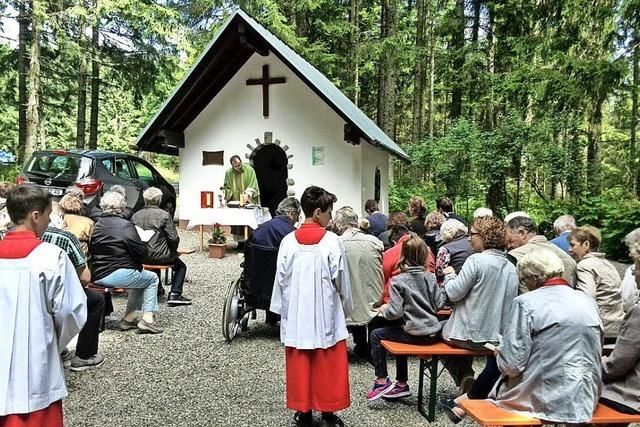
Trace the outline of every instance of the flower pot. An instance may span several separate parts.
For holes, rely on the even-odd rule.
[[[227,244],[210,244],[208,245],[209,251],[209,257],[211,258],[215,258],[220,259],[225,257],[226,245]]]

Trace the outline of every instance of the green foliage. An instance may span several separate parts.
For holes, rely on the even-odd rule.
[[[591,225],[600,229],[603,239],[601,251],[606,253],[609,257],[620,260],[628,261],[628,249],[624,243],[624,236],[640,225],[640,202],[625,190],[619,189],[604,190],[600,196],[588,197],[578,202],[571,200],[558,200],[548,203],[542,203],[536,202],[529,207],[528,211],[536,221],[542,234],[546,234],[549,238],[554,237],[553,230],[553,222],[559,215],[570,214],[574,216],[578,225]]]
[[[220,227],[220,224],[214,224],[208,244],[225,244],[226,242],[226,236],[224,232]]]

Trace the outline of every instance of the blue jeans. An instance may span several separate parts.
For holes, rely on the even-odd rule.
[[[145,270],[140,271],[133,269],[119,269],[94,283],[104,287],[113,288],[124,288],[129,290],[129,296],[127,301],[126,314],[136,310],[140,310],[144,312],[155,312],[158,310],[157,295],[157,291],[159,280],[155,273]]]

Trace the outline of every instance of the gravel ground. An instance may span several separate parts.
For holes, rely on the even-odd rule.
[[[163,301],[156,319],[165,330],[160,336],[138,335],[134,331],[122,332],[117,329],[119,318],[123,314],[126,298],[114,297],[115,312],[107,321],[107,330],[101,334],[100,351],[107,359],[100,368],[79,373],[66,371],[70,394],[64,404],[66,425],[71,426],[252,426],[289,426],[292,414],[285,406],[284,369],[284,351],[278,339],[278,331],[263,325],[264,312],[259,312],[257,321],[251,321],[247,332],[241,334],[229,345],[225,343],[221,330],[222,306],[227,285],[239,276],[241,257],[235,252],[228,253],[223,260],[208,259],[205,253],[182,256],[189,269],[183,293],[194,300],[193,306],[170,308]],[[423,425],[428,424],[417,412],[417,361],[410,362],[410,383],[415,397],[393,404],[382,401],[368,403],[364,396],[373,378],[373,368],[365,362],[354,360],[350,365],[352,406],[340,414],[347,426],[376,426]],[[455,396],[455,388],[449,376],[444,372],[439,382],[439,395]],[[181,232],[182,246],[197,248],[197,233]],[[435,425],[451,425],[444,414],[438,412]],[[391,361],[390,374],[395,372]]]
[[[70,426],[289,426],[292,413],[285,408],[284,368],[284,351],[278,340],[278,331],[263,325],[264,312],[260,312],[257,321],[251,321],[248,331],[239,335],[230,345],[225,343],[221,330],[222,306],[227,285],[239,276],[241,257],[234,250],[221,260],[209,259],[204,253],[182,256],[189,269],[183,293],[194,301],[193,306],[170,308],[162,301],[157,320],[165,330],[160,336],[139,335],[132,331],[122,332],[116,329],[126,301],[124,297],[114,297],[115,312],[107,321],[107,330],[101,335],[100,350],[107,360],[102,367],[80,373],[66,372],[70,394],[64,404],[66,424]],[[363,397],[373,380],[373,369],[369,364],[354,359],[350,366],[352,406],[340,414],[347,426],[370,426],[427,425],[426,420],[419,415],[416,408],[418,366],[414,359],[410,364],[410,383],[414,396],[401,402],[389,403],[382,400],[370,403]],[[439,396],[456,396],[456,388],[447,373],[443,373],[439,381]],[[197,233],[181,231],[182,246],[198,248]],[[435,425],[452,425],[445,415],[438,410]],[[476,372],[482,369],[480,360],[476,365]],[[390,373],[394,374],[393,362],[390,362]],[[460,425],[475,425],[468,420]]]

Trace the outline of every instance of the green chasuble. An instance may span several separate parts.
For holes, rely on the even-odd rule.
[[[236,172],[232,167],[226,171],[224,180],[225,198],[229,201],[240,201],[240,196],[244,191],[245,189],[250,187],[254,189],[256,193],[254,197],[251,199],[251,203],[256,204],[260,204],[259,189],[255,172],[251,166],[243,163],[241,172]]]

